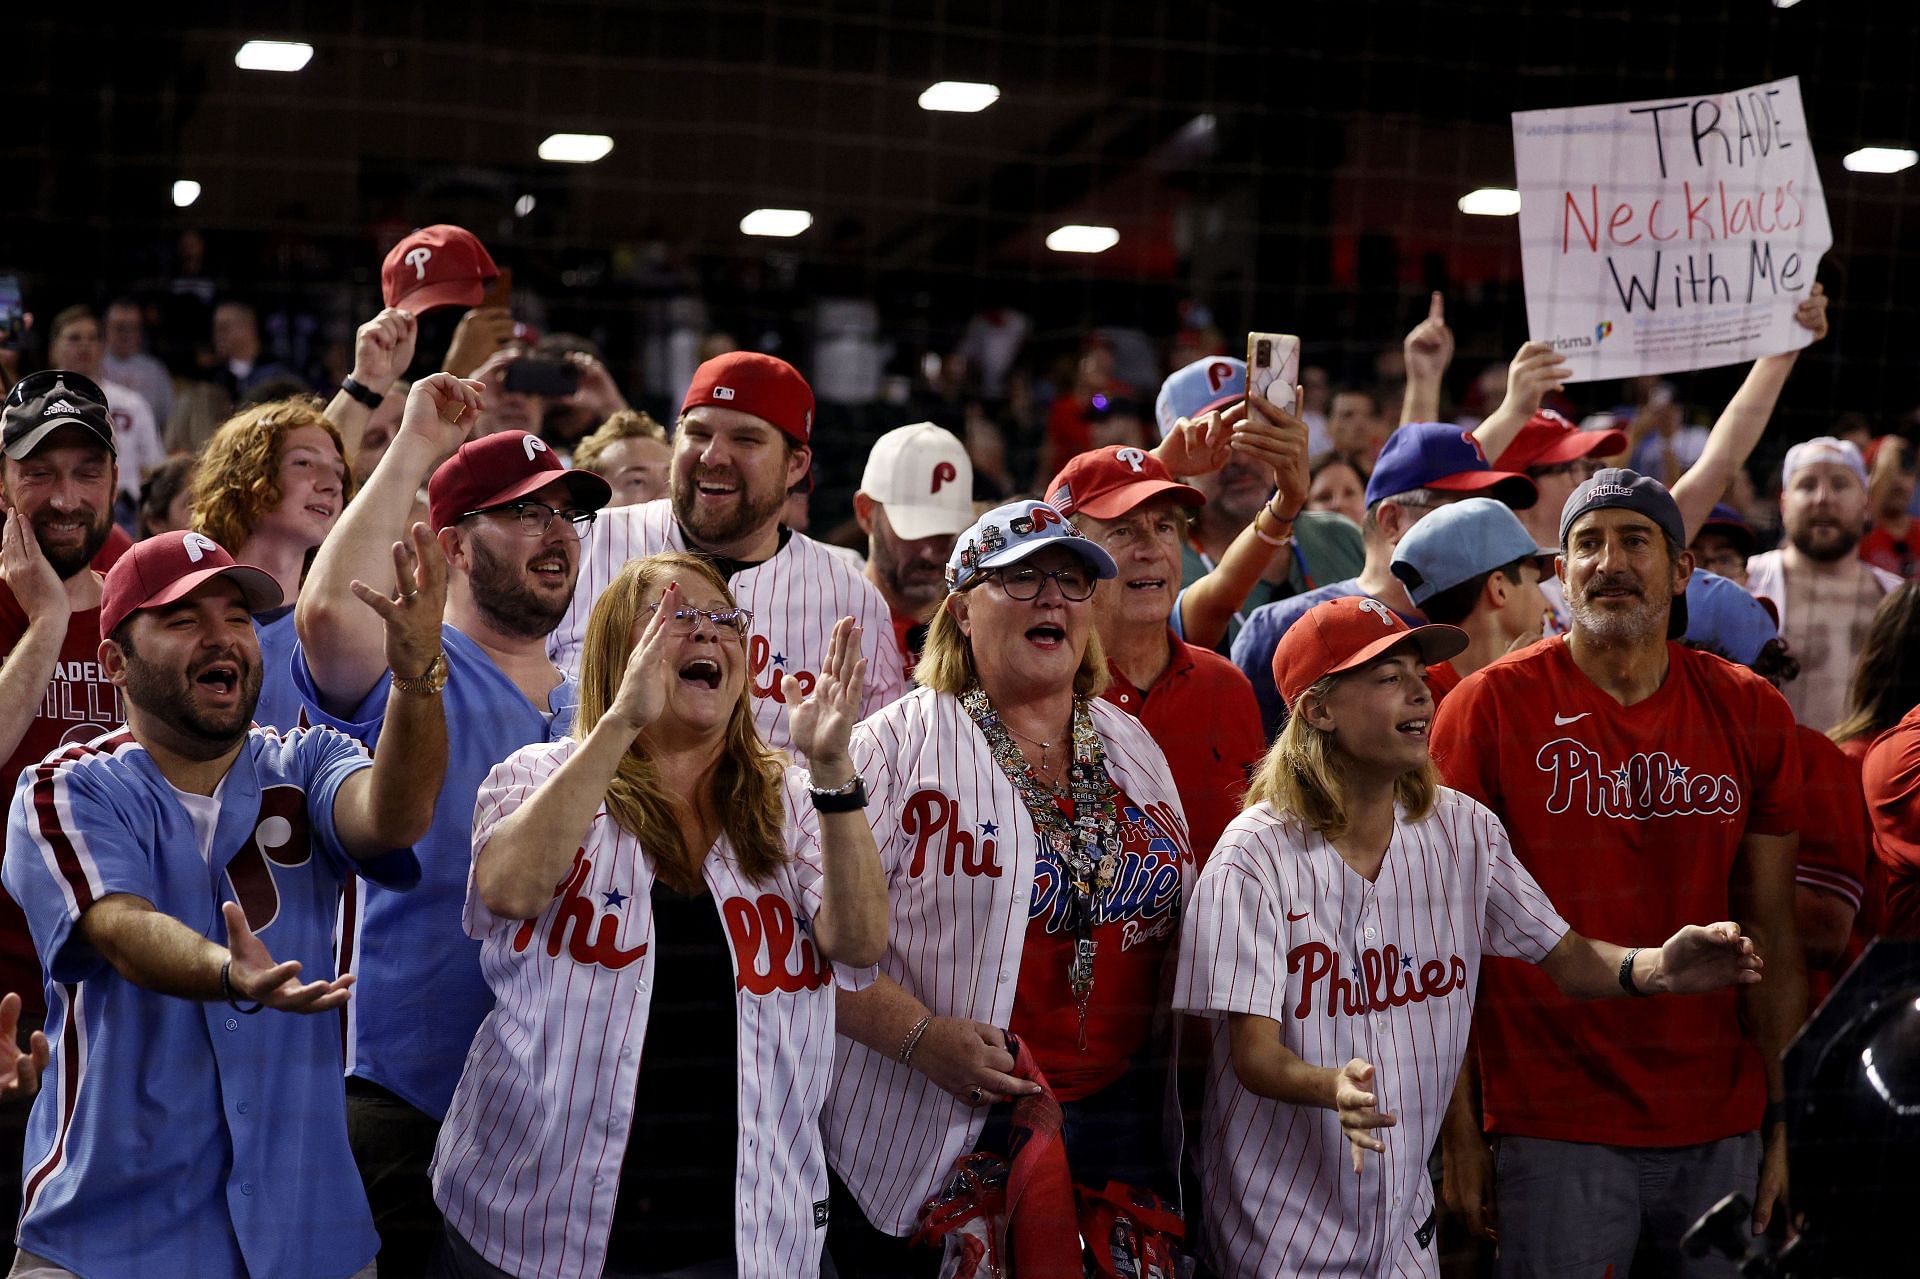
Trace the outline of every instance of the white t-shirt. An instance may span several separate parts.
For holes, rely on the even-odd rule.
[[[166,459],[153,409],[139,393],[120,383],[102,380],[99,384],[106,397],[115,432],[115,446],[120,491],[137,499],[142,481],[147,472]]]

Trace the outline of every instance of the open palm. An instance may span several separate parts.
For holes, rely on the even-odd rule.
[[[853,726],[859,720],[867,663],[859,653],[863,630],[848,616],[837,621],[830,639],[828,654],[813,690],[802,699],[800,682],[791,675],[784,677],[782,686],[789,708],[789,734],[794,747],[811,762],[844,759]]]

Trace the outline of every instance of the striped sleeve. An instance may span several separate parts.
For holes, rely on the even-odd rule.
[[[58,982],[77,983],[100,971],[105,962],[75,932],[85,911],[105,896],[124,893],[154,901],[159,897],[151,863],[152,839],[136,834],[126,798],[114,795],[91,761],[111,758],[95,746],[64,747],[22,773],[8,817],[7,848],[0,879],[25,914],[42,967]]]
[[[1199,876],[1181,934],[1179,967],[1172,1002],[1173,1008],[1200,1013],[1242,1013],[1283,1020],[1285,1000],[1285,936],[1279,903],[1272,889],[1247,864],[1249,852],[1260,857],[1259,837],[1242,827],[1237,818]]]
[[[1469,845],[1484,849],[1487,889],[1482,917],[1482,952],[1537,964],[1558,944],[1570,928],[1512,850],[1508,835],[1496,815],[1474,803],[1464,807],[1471,828]]]
[[[549,778],[572,752],[574,744],[570,738],[554,743],[537,743],[522,748],[492,768],[477,791],[473,824],[472,849],[466,897],[462,914],[462,925],[468,936],[481,941],[502,924],[516,925],[524,921],[504,920],[490,912],[481,901],[477,888],[476,870],[486,846],[500,822],[527,802],[539,785]]]

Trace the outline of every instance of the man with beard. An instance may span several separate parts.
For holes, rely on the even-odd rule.
[[[381,759],[334,730],[250,728],[263,673],[251,616],[280,600],[273,576],[234,560],[204,534],[172,531],[140,543],[105,577],[97,659],[125,698],[126,724],[86,743],[58,747],[24,776],[9,808],[4,883],[25,909],[47,979],[57,1043],[30,1121],[18,1274],[119,1279],[158,1274],[337,1277],[370,1273],[376,1240],[364,1199],[353,1192],[341,1086],[337,1021],[324,1014],[346,1005],[354,976],[335,968],[331,952],[340,887],[360,875],[404,888],[419,878],[411,843],[426,830],[448,751],[441,701],[422,674],[438,666],[447,566],[420,526],[372,579],[399,584],[391,594],[355,583],[402,691],[386,706]]]
[[[351,582],[372,579],[412,512],[415,491],[428,476],[430,523],[452,568],[438,679],[445,679],[452,757],[429,832],[418,846],[422,884],[408,895],[369,886],[343,902],[342,965],[358,969],[361,991],[347,1015],[348,1131],[382,1240],[381,1265],[389,1274],[420,1274],[441,1232],[426,1169],[467,1050],[493,1000],[479,967],[480,946],[462,932],[475,794],[491,768],[523,745],[564,737],[571,721],[572,685],[547,657],[546,641],[573,596],[581,536],[611,495],[605,480],[585,471],[565,470],[545,442],[529,432],[501,432],[461,445],[481,401],[480,384],[440,372],[413,384],[395,441],[319,550],[297,602],[293,674],[312,722],[334,724],[376,749],[391,684],[380,656],[380,631],[355,600]]]
[[[597,598],[629,559],[667,551],[690,551],[712,560],[740,605],[753,613],[749,650],[749,682],[756,725],[767,744],[785,751],[790,745],[781,680],[793,675],[805,693],[814,687],[837,618],[850,615],[862,630],[862,651],[869,664],[862,716],[896,700],[905,690],[902,658],[892,636],[886,599],[852,564],[780,520],[790,490],[806,475],[812,459],[813,393],[799,372],[784,361],[757,352],[729,352],[700,364],[686,393],[675,435],[667,499],[605,511],[581,546],[579,587],[548,648],[563,669],[575,672],[588,617]]]
[[[1799,721],[1821,732],[1835,726],[1846,713],[1846,685],[1881,598],[1901,584],[1901,578],[1860,559],[1854,552],[1869,523],[1868,477],[1864,462],[1855,444],[1827,435],[1790,448],[1783,465],[1781,507],[1787,543],[1782,548],[1751,557],[1747,564],[1748,590],[1773,603],[1780,619],[1780,631],[1800,663],[1801,676],[1783,690]]]
[[[1467,676],[1437,709],[1431,750],[1447,784],[1484,803],[1503,824],[1517,856],[1574,929],[1593,936],[1646,935],[1680,918],[1736,918],[1767,965],[1761,984],[1655,1007],[1574,1003],[1528,966],[1499,959],[1484,964],[1475,1029],[1486,1129],[1498,1146],[1498,1275],[1628,1273],[1638,1247],[1673,1259],[1682,1233],[1724,1195],[1737,1190],[1754,1202],[1753,1230],[1769,1225],[1787,1183],[1781,1054],[1806,1015],[1805,973],[1795,919],[1796,854],[1802,813],[1800,763],[1792,714],[1781,694],[1753,671],[1672,641],[1686,632],[1686,588],[1693,566],[1680,509],[1663,485],[1628,469],[1605,468],[1573,491],[1561,511],[1558,564],[1572,627]],[[1443,1135],[1448,1195],[1481,1233],[1489,1226],[1491,1165],[1464,1075]],[[1624,966],[1622,986],[1640,994]]]
[[[1360,531],[1352,522],[1335,513],[1299,510],[1289,531],[1291,546],[1275,549],[1265,570],[1227,626],[1216,648],[1227,652],[1247,614],[1265,604],[1358,574],[1366,558]],[[1211,473],[1183,477],[1203,498],[1181,552],[1181,586],[1189,587],[1215,569],[1237,538],[1268,508],[1275,491],[1273,470],[1259,459],[1236,449],[1224,467]],[[1164,382],[1154,407],[1159,433],[1164,440],[1182,419],[1197,421],[1211,414],[1245,415],[1246,388],[1245,362],[1232,356],[1218,355],[1201,359],[1175,372]],[[1278,512],[1273,512],[1261,527],[1276,537]]]
[[[973,466],[963,443],[949,432],[927,421],[895,429],[882,436],[870,451],[860,488],[854,495],[855,518],[870,542],[864,573],[887,603],[907,676],[911,676],[925,639],[927,623],[946,595],[945,567],[957,535],[973,523]]]
[[[91,380],[67,370],[51,370],[22,378],[7,395],[0,437],[0,483],[8,508],[0,534],[0,645],[7,652],[0,670],[0,746],[7,751],[0,782],[11,788],[22,772],[60,745],[92,740],[120,721],[116,690],[99,666],[101,577],[89,564],[107,538],[117,485],[115,435],[103,393]],[[44,1022],[40,969],[24,916],[11,898],[0,892],[0,990],[19,992],[22,1004],[18,1033],[23,1047]],[[0,1218],[17,1219],[26,1113],[24,1107],[0,1105]]]

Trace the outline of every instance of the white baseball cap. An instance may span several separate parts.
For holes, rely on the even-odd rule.
[[[974,524],[972,464],[963,444],[954,434],[927,421],[898,428],[882,436],[871,449],[859,490],[884,507],[889,523],[898,537],[911,541],[943,534],[956,535]]]

